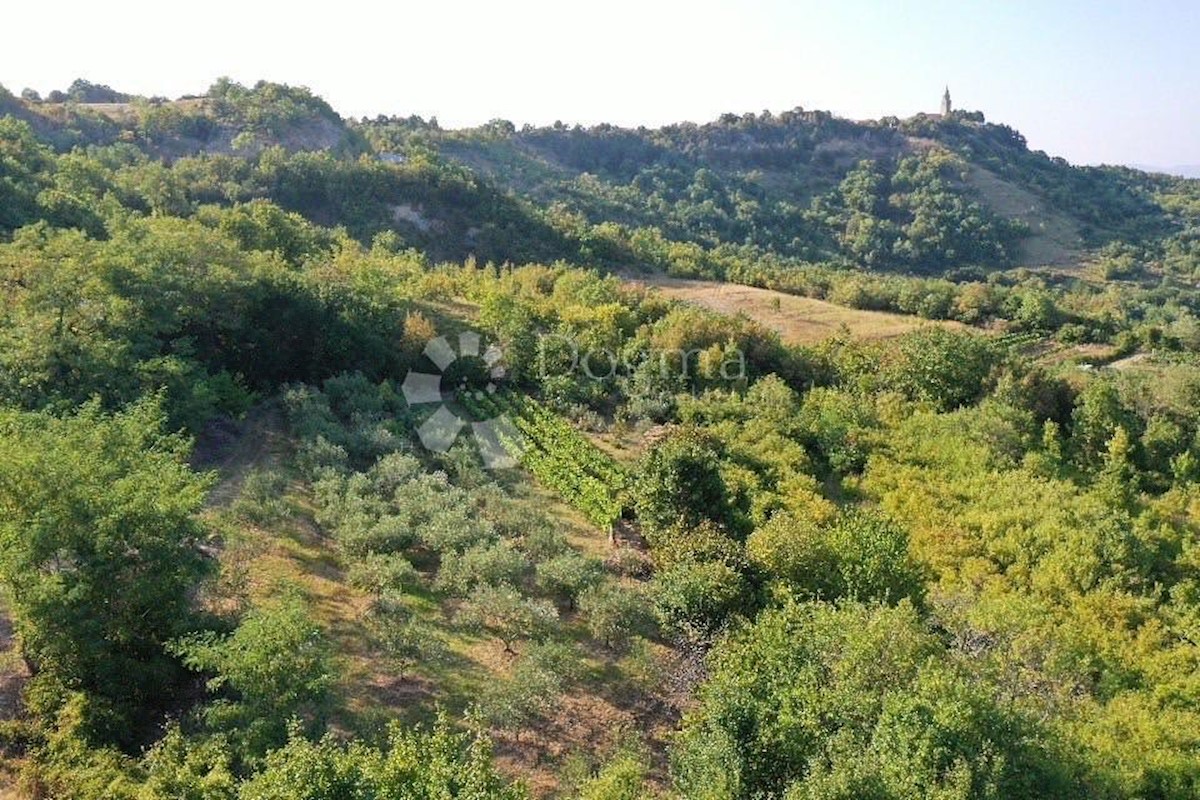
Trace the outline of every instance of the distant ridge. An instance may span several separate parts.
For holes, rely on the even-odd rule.
[[[343,224],[364,242],[386,229],[440,260],[474,255],[498,262],[579,257],[590,263],[670,265],[695,276],[727,278],[733,264],[822,265],[959,277],[1015,267],[1072,267],[1093,250],[1115,242],[1145,243],[1170,234],[1180,220],[1155,199],[1181,175],[1200,176],[1200,166],[1170,168],[1153,175],[1120,166],[1078,166],[1029,147],[1021,132],[968,109],[857,121],[799,107],[782,112],[726,113],[705,123],[681,122],[657,128],[562,124],[538,127],[498,119],[474,128],[448,129],[418,116],[345,119],[309,89],[264,81],[247,86],[221,78],[204,93],[175,100],[135,97],[81,78],[64,92],[12,94],[0,87],[0,118],[8,114],[28,124],[34,136],[61,154],[80,147],[133,147],[167,166],[184,159],[235,159],[223,165],[253,170],[273,164],[280,154],[310,153],[294,165],[297,174],[272,177],[244,195],[268,197],[322,225]],[[278,192],[278,179],[294,188]]]
[[[1157,173],[1193,179],[1200,179],[1200,165],[1155,166],[1155,165],[1136,164],[1131,165],[1133,168],[1152,173]]]

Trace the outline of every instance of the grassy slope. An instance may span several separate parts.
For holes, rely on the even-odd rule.
[[[1068,216],[1051,208],[1045,201],[1032,192],[1000,177],[986,169],[972,165],[968,174],[968,183],[977,191],[982,202],[1000,217],[1025,223],[1030,234],[1022,240],[1018,260],[1020,266],[1068,266],[1078,264],[1082,257],[1084,245],[1078,223]]]
[[[962,328],[960,323],[942,321],[934,322],[911,316],[882,312],[853,309],[818,300],[771,290],[712,281],[675,278],[661,275],[636,278],[634,282],[653,287],[669,297],[705,307],[722,314],[744,314],[779,333],[784,342],[791,344],[811,344],[838,334],[845,326],[854,338],[881,339],[894,337],[923,326],[932,324]]]
[[[362,734],[377,731],[386,721],[429,722],[440,706],[457,715],[466,710],[488,684],[507,674],[513,662],[497,641],[464,631],[453,623],[454,603],[425,590],[406,597],[412,614],[442,634],[451,653],[443,663],[421,665],[399,678],[374,649],[364,621],[371,597],[346,583],[344,566],[334,544],[315,523],[307,485],[293,480],[286,498],[292,514],[287,518],[262,527],[238,518],[233,508],[244,476],[252,469],[279,469],[289,474],[292,447],[278,413],[260,406],[234,431],[224,431],[217,442],[201,442],[207,466],[221,475],[206,513],[209,523],[225,532],[221,555],[226,578],[217,593],[227,603],[250,605],[269,597],[282,584],[295,584],[306,593],[314,614],[329,635],[338,660],[333,729]],[[653,754],[659,778],[665,776],[665,741],[679,719],[674,708],[659,699],[667,692],[649,691],[629,674],[628,664],[590,639],[579,616],[564,612],[562,634],[579,645],[585,656],[585,677],[560,702],[555,712],[530,730],[513,732],[494,731],[498,764],[513,775],[527,782],[537,795],[553,795],[565,761],[574,754],[605,753],[635,731]],[[514,495],[561,526],[575,549],[602,558],[612,553],[606,534],[591,527],[554,496],[515,471],[503,476]],[[669,673],[672,653],[657,644],[652,650],[664,676]]]

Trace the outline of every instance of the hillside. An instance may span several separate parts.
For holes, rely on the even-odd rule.
[[[340,116],[324,101],[305,90],[262,82],[252,89],[221,79],[204,95],[173,100],[132,96],[79,78],[65,91],[55,91],[46,98],[18,98],[0,90],[0,112],[28,121],[41,136],[63,151],[74,146],[133,143],[155,156],[172,159],[200,153],[228,154],[236,152],[250,155],[275,144],[289,150],[353,150],[357,146]]]
[[[783,341],[790,344],[815,344],[844,333],[857,340],[886,339],[910,332],[925,323],[917,317],[876,311],[850,309],[827,302],[771,290],[719,282],[673,278],[666,276],[642,276],[633,279],[634,285],[652,287],[666,296],[703,307],[724,315],[743,315],[778,333]],[[941,323],[952,327],[956,323]]]
[[[45,98],[0,93],[0,797],[66,800],[1006,800],[1193,800],[1200,785],[1200,184],[1125,169],[1081,168],[1028,149],[1017,132],[972,113],[859,123],[805,110],[646,129],[488,126],[451,132],[418,118],[347,121],[305,88],[220,81],[201,97],[140,98],[82,80]]]
[[[152,158],[166,160],[235,156],[253,161],[277,147],[288,153],[328,153],[350,163],[362,155],[399,169],[424,164],[448,174],[436,184],[463,183],[455,195],[421,181],[356,198],[354,233],[362,238],[392,227],[415,245],[441,256],[517,261],[558,256],[616,266],[672,266],[642,244],[648,237],[711,249],[735,249],[743,259],[767,257],[805,263],[929,275],[1023,267],[1074,267],[1094,249],[1116,242],[1150,247],[1183,228],[1190,219],[1170,197],[1196,195],[1195,183],[1123,168],[1078,167],[1027,147],[1022,135],[975,112],[851,122],[817,110],[723,116],[714,122],[629,130],[612,126],[520,128],[501,120],[473,129],[445,130],[418,117],[344,120],[325,102],[304,89],[266,83],[247,88],[223,79],[202,96],[181,99],[137,98],[82,80],[44,99],[0,94],[0,111],[29,122],[37,136],[61,152],[75,146],[132,144]],[[328,210],[335,189],[289,195],[270,185],[244,187],[234,197],[268,196],[320,223],[346,218],[346,209]],[[480,195],[465,220],[461,208],[467,194]],[[722,277],[723,267],[706,267],[709,277]]]
[[[82,79],[44,98],[0,92],[5,160],[0,163],[0,237],[37,220],[107,236],[99,205],[114,202],[141,213],[185,216],[235,233],[243,245],[278,251],[293,265],[347,238],[392,252],[414,250],[431,263],[472,259],[481,264],[568,262],[610,271],[738,283],[867,312],[883,312],[1013,331],[1058,333],[1067,345],[1114,345],[1127,350],[1145,342],[1192,337],[1180,318],[1200,311],[1193,288],[1200,279],[1200,182],[1118,168],[1079,167],[1029,148],[1019,133],[976,112],[851,122],[817,110],[723,116],[706,124],[682,123],[658,129],[578,126],[522,127],[500,120],[472,129],[448,130],[418,117],[347,120],[306,89],[264,82],[247,87],[222,78],[204,94],[173,100],[135,97]]]
[[[500,121],[476,130],[447,131],[413,120],[363,123],[362,130],[376,147],[427,146],[481,173],[525,198],[578,213],[594,224],[611,221],[633,228],[658,227],[669,238],[711,245],[751,245],[777,255],[815,260],[868,261],[871,266],[922,272],[972,265],[988,268],[1068,263],[1087,246],[1165,233],[1173,223],[1153,199],[1159,180],[1124,169],[1079,168],[1027,148],[1023,137],[1008,127],[985,122],[982,113],[957,112],[947,119],[925,114],[908,120],[851,121],[800,109],[781,114],[729,115],[703,126],[687,123],[654,130],[595,127],[516,128]],[[993,242],[994,250],[971,252],[964,242],[950,253],[944,232],[967,223],[977,226],[972,243]],[[875,240],[864,239],[863,224],[875,220]],[[866,160],[874,166],[866,173],[859,166]]]

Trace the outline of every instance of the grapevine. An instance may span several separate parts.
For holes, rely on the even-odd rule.
[[[569,423],[534,400],[508,393],[475,396],[466,392],[458,399],[468,411],[479,419],[504,417],[511,421],[519,437],[502,430],[499,435],[500,444],[541,482],[556,492],[598,527],[610,529],[624,512],[623,495],[629,479],[624,470]]]

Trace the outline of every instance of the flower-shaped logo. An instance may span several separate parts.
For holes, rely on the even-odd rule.
[[[465,427],[470,427],[486,468],[505,468],[515,466],[516,462],[507,449],[518,445],[519,434],[509,418],[504,415],[481,421],[466,420],[447,405],[443,385],[448,377],[447,372],[456,361],[465,358],[480,358],[489,378],[485,388],[473,391],[477,399],[496,391],[496,382],[504,377],[502,348],[492,344],[481,352],[482,341],[478,333],[467,331],[457,335],[457,351],[446,336],[440,336],[427,342],[423,353],[437,369],[437,373],[408,371],[401,388],[406,401],[411,407],[436,403],[439,407],[417,429],[418,438],[426,449],[440,453],[448,451]],[[460,382],[459,389],[465,391],[468,387],[465,377]]]

